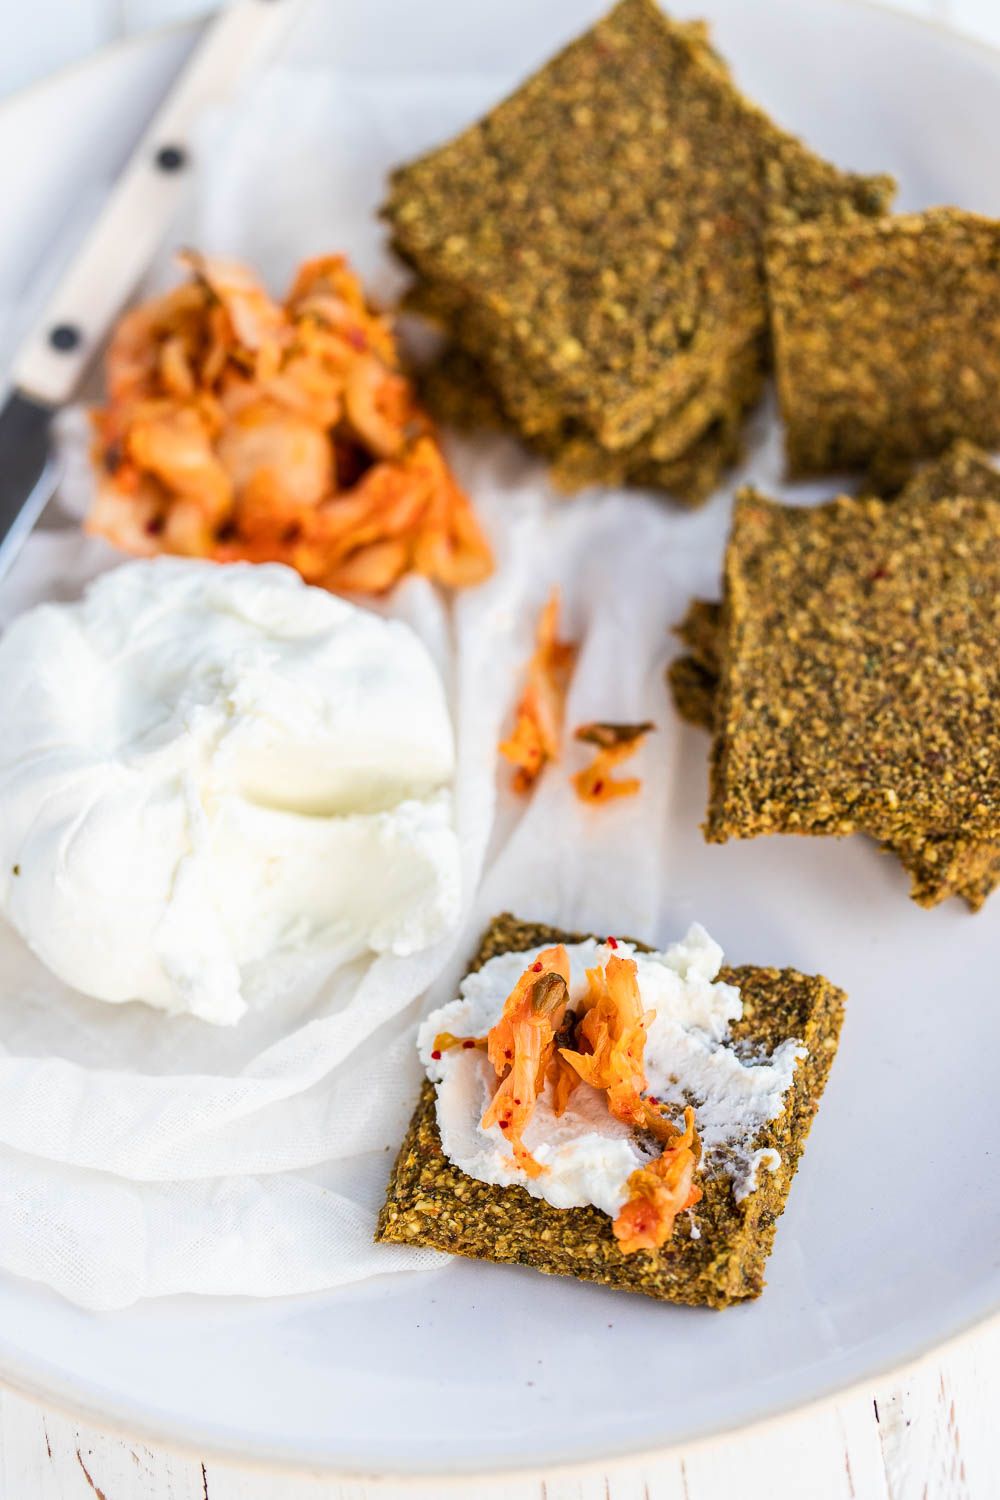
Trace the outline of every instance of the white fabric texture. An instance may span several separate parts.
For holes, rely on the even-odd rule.
[[[385,1272],[444,1264],[434,1253],[375,1246],[371,1239],[390,1164],[420,1086],[413,1031],[422,1007],[448,997],[484,923],[500,909],[595,930],[650,933],[670,861],[662,835],[678,733],[663,681],[672,625],[684,611],[694,578],[713,590],[718,522],[706,512],[687,516],[645,496],[595,493],[568,503],[550,494],[543,470],[503,438],[454,446],[455,461],[496,546],[498,570],[489,583],[449,601],[420,579],[407,580],[381,608],[410,621],[438,660],[448,689],[457,735],[456,815],[463,859],[464,917],[451,939],[411,959],[384,957],[329,973],[271,963],[249,978],[250,1013],[234,1031],[162,1015],[139,1005],[108,1007],[74,993],[49,975],[11,930],[0,926],[0,1267],[46,1283],[85,1307],[104,1309],[175,1292],[268,1296],[315,1290]],[[483,81],[436,80],[401,108],[398,80],[336,78],[331,72],[275,70],[254,97],[213,121],[204,141],[196,197],[178,240],[251,259],[278,289],[305,255],[344,248],[377,291],[391,294],[397,281],[374,214],[389,166],[469,116],[484,91]],[[539,608],[555,582],[562,588],[564,633],[581,643],[566,721],[652,719],[658,726],[635,760],[642,796],[595,810],[579,803],[568,780],[589,753],[571,742],[528,800],[515,797],[495,747],[509,723]],[[85,581],[121,558],[71,525],[34,536],[0,591],[0,625],[38,599],[76,596]],[[68,424],[64,509],[69,518],[85,509],[88,489],[80,420]],[[419,140],[398,122],[420,119]]]

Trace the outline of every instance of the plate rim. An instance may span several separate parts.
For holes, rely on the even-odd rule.
[[[983,1313],[973,1315],[950,1333],[924,1341],[910,1354],[889,1357],[864,1373],[841,1382],[835,1381],[801,1401],[793,1399],[734,1425],[723,1420],[706,1424],[694,1433],[647,1446],[625,1445],[577,1459],[556,1459],[539,1465],[536,1461],[510,1462],[501,1467],[459,1463],[442,1470],[431,1467],[377,1468],[331,1460],[315,1455],[303,1463],[274,1445],[240,1448],[222,1438],[189,1432],[181,1435],[175,1428],[141,1416],[132,1417],[73,1394],[68,1381],[63,1391],[26,1377],[12,1376],[0,1345],[0,1394],[4,1388],[40,1407],[47,1406],[68,1417],[82,1421],[111,1437],[139,1439],[199,1462],[207,1460],[238,1466],[245,1471],[282,1476],[312,1477],[373,1484],[459,1484],[473,1479],[524,1478],[538,1475],[579,1477],[618,1464],[640,1464],[698,1449],[726,1437],[744,1433],[760,1433],[854,1395],[870,1385],[918,1369],[935,1356],[955,1349],[975,1332],[1000,1324],[1000,1297]]]
[[[430,1481],[450,1487],[474,1479],[561,1475],[581,1476],[618,1464],[640,1464],[697,1449],[737,1433],[759,1433],[849,1397],[874,1383],[924,1366],[932,1357],[954,1350],[976,1332],[1000,1324],[1000,1293],[989,1293],[980,1311],[969,1314],[940,1334],[931,1334],[871,1365],[865,1373],[818,1383],[813,1393],[801,1399],[792,1397],[741,1421],[707,1421],[691,1433],[650,1445],[625,1443],[578,1459],[508,1461],[501,1467],[460,1461],[443,1470],[431,1467],[381,1468],[315,1454],[304,1460],[278,1445],[240,1442],[209,1427],[180,1429],[119,1401],[106,1402],[85,1393],[78,1380],[44,1369],[41,1374],[25,1369],[21,1357],[0,1339],[0,1394],[6,1390],[34,1404],[79,1421],[110,1437],[139,1439],[196,1461],[210,1460],[257,1473],[383,1484],[425,1484]],[[183,34],[195,37],[211,19],[208,12],[117,39],[12,91],[0,101],[0,129],[19,108],[59,91],[72,78],[111,65],[126,65],[129,57],[153,53]],[[932,34],[944,45],[990,58],[1000,74],[1000,46],[935,15],[920,15],[899,9],[890,0],[836,0],[837,5],[891,17],[894,24]],[[10,1282],[56,1294],[42,1284],[5,1272]]]

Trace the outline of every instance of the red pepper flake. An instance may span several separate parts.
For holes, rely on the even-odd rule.
[[[513,1053],[511,1049],[505,1049],[504,1055],[506,1060],[511,1060],[513,1056]]]
[[[616,938],[612,936],[608,936],[606,939],[606,943],[612,950],[616,950],[618,946],[618,942]]]
[[[592,791],[594,795],[599,796],[604,790],[604,780],[598,780],[593,784]]]
[[[469,1049],[474,1048],[476,1044],[473,1039],[467,1039],[462,1042],[463,1049]]]
[[[440,1060],[442,1056],[441,1050],[436,1049],[431,1052],[431,1056],[432,1060]]]
[[[538,973],[542,971],[543,966],[541,961],[538,961],[532,965],[532,972]]]
[[[511,1123],[507,1120],[499,1122],[501,1129],[505,1131],[509,1129]]]
[[[514,1102],[515,1106],[520,1106],[521,1102],[521,1100],[517,1098],[515,1098],[513,1102]]]

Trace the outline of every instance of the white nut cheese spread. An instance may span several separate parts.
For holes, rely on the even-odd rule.
[[[452,821],[453,736],[442,684],[429,654],[413,631],[304,583],[287,567],[160,559],[124,565],[100,577],[77,603],[38,606],[14,621],[0,641],[0,911],[45,964],[68,985],[106,1002],[141,1001],[217,1023],[234,1023],[245,1010],[240,971],[271,954],[324,951],[347,959],[369,951],[408,954],[432,944],[453,924],[459,903],[458,844]]]

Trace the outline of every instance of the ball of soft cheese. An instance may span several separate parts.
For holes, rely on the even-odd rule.
[[[410,954],[437,941],[456,920],[459,898],[459,850],[452,819],[453,734],[440,676],[414,631],[304,583],[290,568],[162,559],[128,564],[98,578],[78,603],[37,606],[16,620],[0,640],[0,910],[45,964],[68,985],[109,1003],[136,1000],[222,1024],[237,1021],[246,1008],[241,985],[246,966],[276,953],[328,953],[333,961],[374,951]]]

